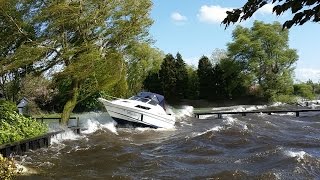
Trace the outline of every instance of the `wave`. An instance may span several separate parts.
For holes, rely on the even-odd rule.
[[[85,134],[91,134],[99,130],[101,130],[106,129],[115,134],[118,135],[118,133],[116,127],[116,122],[113,121],[104,123],[100,123],[100,122],[96,120],[88,119],[85,124],[84,126],[85,130],[80,133]]]
[[[298,163],[299,162],[303,160],[305,160],[303,159],[307,156],[305,155],[311,156],[309,155],[304,151],[295,151],[287,150],[283,153],[287,156],[290,157],[297,158]]]
[[[180,107],[175,108],[171,106],[168,106],[167,111],[170,114],[174,115],[176,119],[181,119],[188,116],[190,117],[193,116],[193,110],[194,110],[193,106],[189,106],[185,105]]]

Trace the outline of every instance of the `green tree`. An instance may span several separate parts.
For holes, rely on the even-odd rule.
[[[198,68],[197,73],[199,80],[199,97],[203,99],[209,99],[211,96],[212,98],[212,79],[213,75],[212,68],[213,68],[211,63],[208,57],[204,56],[202,56],[198,63]]]
[[[299,84],[295,84],[294,87],[294,94],[301,97],[305,98],[309,100],[311,100],[315,98],[315,94],[313,93],[313,89],[311,85],[307,83],[303,83]]]
[[[151,71],[146,78],[143,83],[143,85],[144,89],[149,91],[152,92],[160,94],[164,94],[163,91],[162,84],[159,74],[159,72],[153,72]]]
[[[127,71],[126,62],[126,57],[130,55],[129,49],[134,45],[148,41],[148,28],[152,22],[149,16],[152,4],[150,0],[134,1],[110,1],[110,2],[91,0],[85,1],[67,1],[63,0],[53,1],[42,1],[38,0],[22,1],[9,0],[10,4],[5,1],[0,1],[1,5],[6,4],[0,7],[3,15],[9,14],[6,7],[15,12],[21,9],[23,12],[17,16],[13,13],[8,19],[8,23],[4,26],[10,28],[5,32],[9,32],[12,29],[25,39],[15,51],[8,51],[13,53],[7,61],[0,61],[6,63],[1,72],[5,72],[31,64],[36,64],[36,71],[40,73],[50,69],[55,68],[60,64],[60,72],[54,75],[57,87],[62,84],[64,91],[59,91],[64,98],[65,102],[62,115],[63,122],[66,124],[69,117],[76,104],[91,96],[97,92],[114,88],[121,90],[117,83],[124,84]],[[25,30],[31,29],[30,32]]]
[[[170,101],[177,100],[177,96],[176,85],[177,81],[176,64],[176,60],[171,54],[167,54],[163,61],[161,65],[161,68],[159,72],[159,76],[161,83],[163,93],[166,98]]]
[[[198,99],[199,97],[199,80],[196,67],[191,66],[187,66],[188,80],[186,91],[186,95],[187,99]]]
[[[18,98],[18,93],[20,89],[21,80],[25,75],[26,73],[31,67],[32,62],[29,61],[28,57],[32,55],[31,52],[26,52],[23,61],[22,59],[16,60],[14,54],[19,50],[24,48],[25,44],[32,43],[35,37],[36,33],[30,23],[30,19],[25,15],[28,10],[28,6],[19,6],[20,1],[16,0],[8,0],[6,1],[0,1],[0,42],[0,63],[1,67],[0,70],[0,90],[4,96],[5,99],[13,101],[17,101],[19,97]]]
[[[265,5],[271,2],[275,5],[272,11],[278,16],[289,10],[291,11],[294,16],[283,24],[283,28],[290,28],[294,25],[302,25],[306,22],[310,21],[315,22],[319,22],[320,20],[319,11],[320,13],[320,1],[314,0],[271,0],[273,1],[267,0],[248,0],[243,7],[235,9],[231,11],[227,11],[227,17],[221,22],[227,26],[231,23],[236,23],[240,18],[240,21],[245,20],[251,17],[257,10],[261,8]]]
[[[248,78],[251,78],[252,85],[258,84],[262,90],[261,96],[265,97],[268,99],[276,99],[276,96],[281,95],[292,94],[293,90],[293,83],[292,74],[294,69],[293,65],[297,61],[298,57],[296,50],[289,48],[288,41],[288,30],[282,30],[280,23],[276,22],[272,24],[265,24],[261,22],[255,21],[253,27],[250,29],[239,26],[233,31],[233,42],[228,44],[228,53],[234,61],[239,61],[244,67],[244,72]]]
[[[186,65],[180,53],[177,53],[176,58],[176,75],[177,79],[176,84],[176,88],[177,94],[179,99],[186,98],[187,91],[188,85],[188,74],[187,70]]]
[[[143,88],[143,83],[147,76],[148,76],[149,72],[150,74],[158,72],[160,70],[161,64],[165,56],[163,52],[156,48],[152,48],[149,44],[145,43],[141,44],[137,44],[131,47],[130,50],[130,55],[126,57],[128,58],[126,60],[128,69],[127,78],[129,93],[130,95],[135,94],[142,90]]]
[[[232,98],[241,96],[246,94],[246,78],[243,74],[242,69],[243,71],[243,68],[239,62],[229,58],[225,58],[220,61],[219,65],[222,71],[222,78],[224,82],[224,86],[222,87],[226,96],[226,98]]]

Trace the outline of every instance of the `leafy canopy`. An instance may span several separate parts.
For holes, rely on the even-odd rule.
[[[265,5],[269,3],[275,4],[273,11],[278,16],[282,14],[287,11],[290,11],[294,15],[292,19],[287,20],[283,25],[283,28],[290,28],[294,25],[302,25],[308,21],[315,22],[320,22],[320,1],[318,0],[261,0],[248,0],[244,6],[240,8],[234,9],[231,11],[227,11],[227,17],[221,22],[226,25],[226,27],[230,25],[230,23],[234,23],[238,21],[246,20],[252,16],[256,11]]]

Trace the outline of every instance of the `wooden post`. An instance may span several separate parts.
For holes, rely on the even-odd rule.
[[[299,117],[299,112],[297,111],[296,113],[296,117]]]
[[[77,122],[76,126],[79,127],[79,117],[77,117]]]
[[[244,112],[243,111],[242,116],[246,116],[246,113]]]
[[[44,121],[44,117],[42,117],[41,119],[42,125]]]
[[[222,119],[222,114],[220,113],[218,113],[218,119]]]

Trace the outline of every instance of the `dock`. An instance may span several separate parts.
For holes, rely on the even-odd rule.
[[[291,112],[296,114],[296,117],[299,117],[301,112],[320,112],[320,109],[295,109],[291,110],[263,110],[245,111],[219,111],[211,112],[213,111],[205,112],[194,112],[194,116],[197,118],[200,118],[201,115],[217,115],[218,118],[223,118],[221,117],[225,114],[239,114],[243,116],[245,116],[248,114],[266,114],[270,115],[273,113],[287,113]]]

